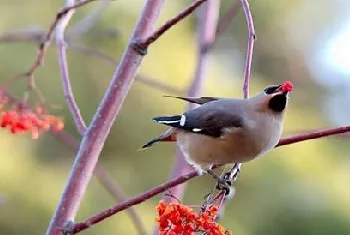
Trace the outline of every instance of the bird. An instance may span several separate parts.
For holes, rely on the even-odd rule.
[[[211,169],[214,164],[234,164],[247,162],[263,155],[277,145],[282,134],[284,121],[289,100],[289,94],[293,89],[293,85],[289,80],[281,84],[268,86],[255,96],[246,99],[230,98],[208,97],[193,97],[167,96],[193,103],[200,105],[193,109],[187,111],[179,115],[163,116],[154,117],[153,121],[171,127],[165,133],[143,145],[141,149],[148,148],[159,142],[176,142],[183,153],[186,160],[199,174],[208,173],[214,175]]]

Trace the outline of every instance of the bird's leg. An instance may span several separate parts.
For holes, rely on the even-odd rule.
[[[215,174],[211,169],[207,169],[209,170],[206,170],[208,174],[209,174],[217,181],[217,185],[216,188],[220,190],[225,190],[225,194],[229,194],[230,192],[231,185],[231,181],[224,178],[225,177],[220,177]]]
[[[232,180],[233,182],[237,180],[239,173],[241,170],[241,164],[235,164],[233,167],[232,171],[234,172]]]
[[[229,172],[227,172],[220,176],[220,179],[216,187],[219,190],[225,190],[225,194],[228,195],[231,193],[231,188],[232,182],[236,181],[241,168],[241,164],[239,163],[235,163]],[[229,187],[226,186],[229,185]],[[222,183],[223,182],[225,183]]]
[[[234,181],[233,182],[237,180],[239,173],[241,170],[241,165],[243,164],[239,163],[235,163],[230,172],[234,173],[233,174],[232,180],[230,181]]]
[[[230,171],[228,172],[227,172],[221,176],[224,179],[231,182],[235,182],[236,181],[240,171],[241,171],[241,164],[239,163],[235,163],[232,167]]]

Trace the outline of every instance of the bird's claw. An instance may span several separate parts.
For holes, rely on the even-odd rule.
[[[216,189],[221,190],[223,190],[225,193],[225,195],[229,195],[231,191],[232,181],[226,178],[225,177],[226,173],[225,175],[222,176],[224,177],[220,177],[217,181]]]
[[[207,173],[211,175],[217,182],[216,189],[220,190],[224,190],[225,191],[225,195],[229,195],[231,191],[231,189],[232,183],[230,179],[227,175],[229,173],[227,173],[220,177],[215,174],[212,170],[207,170]]]

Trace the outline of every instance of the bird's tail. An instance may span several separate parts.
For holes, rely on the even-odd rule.
[[[170,128],[164,133],[158,137],[151,140],[142,146],[139,150],[143,150],[150,147],[156,143],[159,142],[169,142],[176,141],[176,133],[174,129],[172,128]]]

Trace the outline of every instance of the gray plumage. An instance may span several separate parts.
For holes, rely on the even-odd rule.
[[[181,115],[156,117],[153,120],[159,123],[167,125],[172,127],[167,136],[176,136],[176,140],[178,145],[183,152],[188,163],[192,165],[199,173],[210,168],[214,164],[224,164],[241,163],[249,161],[264,154],[275,146],[278,142],[282,134],[285,111],[288,101],[288,93],[292,88],[285,89],[283,84],[281,85],[268,87],[262,92],[255,96],[248,99],[241,99],[202,97],[198,98],[182,97],[174,97],[194,103],[202,105],[186,112]]]

